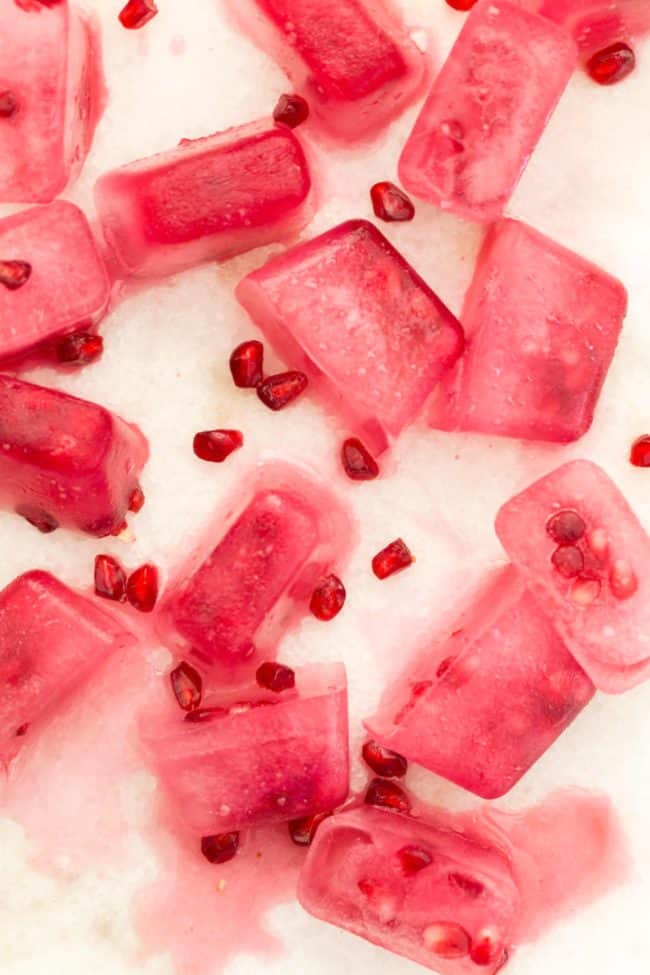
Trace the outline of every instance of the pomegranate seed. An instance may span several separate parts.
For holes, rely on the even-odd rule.
[[[263,361],[264,351],[262,343],[256,340],[251,340],[242,343],[235,348],[229,360],[230,369],[235,385],[240,388],[251,388],[256,387],[263,381]]]
[[[243,435],[239,430],[218,430],[199,432],[194,436],[193,449],[196,456],[205,461],[216,463],[221,463],[232,453],[243,446]]]
[[[232,860],[238,851],[239,843],[239,832],[235,831],[216,835],[203,837],[201,840],[201,851],[203,855],[210,863],[217,864],[222,864]]]
[[[464,957],[469,954],[471,946],[470,936],[462,926],[449,922],[437,922],[427,927],[423,934],[425,947],[441,958],[452,959]]]
[[[231,715],[236,715],[246,713],[253,709],[273,706],[278,702],[267,700],[258,700],[256,701],[239,701],[230,706],[227,713]]]
[[[584,567],[584,558],[580,549],[572,545],[561,545],[552,553],[551,560],[558,572],[566,578],[574,578],[580,574]]]
[[[280,96],[273,112],[273,117],[276,122],[287,126],[293,129],[305,122],[309,115],[309,105],[305,98],[296,94],[284,94]]]
[[[423,695],[426,691],[430,689],[433,685],[431,681],[421,681],[412,686],[412,696],[417,698]],[[448,658],[451,664],[452,658]]]
[[[103,352],[103,338],[99,335],[83,332],[79,332],[64,337],[57,342],[55,349],[57,358],[60,363],[83,366],[91,363],[99,359]]]
[[[373,572],[378,579],[382,580],[403,570],[413,563],[414,559],[410,551],[402,539],[397,539],[382,550],[373,558],[372,563]]]
[[[157,600],[159,584],[157,568],[151,564],[144,564],[137,569],[129,576],[127,584],[127,597],[130,604],[140,612],[149,613],[154,609]]]
[[[58,521],[48,513],[38,508],[28,505],[21,505],[16,508],[16,513],[24,518],[42,533],[47,534],[54,532],[59,526]]]
[[[355,438],[349,438],[344,443],[342,449],[342,462],[346,474],[350,479],[360,481],[374,480],[378,477],[380,472],[378,464],[365,447],[361,441]]]
[[[574,602],[585,607],[591,605],[598,598],[601,588],[601,584],[598,579],[587,577],[579,577],[573,584],[571,588],[571,597]]]
[[[442,661],[439,665],[436,671],[436,677],[440,678],[444,676],[450,668],[455,660],[455,656],[449,656]]]
[[[296,399],[306,388],[308,384],[307,376],[299,371],[289,371],[268,377],[257,386],[257,393],[260,400],[271,410],[278,411],[284,408]]]
[[[345,603],[346,597],[346,590],[338,576],[331,574],[322,579],[317,585],[313,592],[310,602],[310,612],[318,619],[322,621],[329,621],[338,615]]]
[[[16,114],[19,104],[17,97],[11,90],[5,90],[0,93],[0,118],[10,118]]]
[[[613,563],[610,575],[610,586],[615,597],[621,600],[629,598],[638,590],[638,580],[632,568],[626,560],[617,560]]]
[[[15,733],[15,737],[20,737],[24,736],[27,732],[29,728],[29,723],[25,723],[18,727]]]
[[[391,924],[395,921],[398,907],[397,901],[394,895],[383,885],[367,878],[362,878],[357,885],[359,889],[368,900],[373,910],[383,924]]]
[[[594,54],[587,63],[587,70],[591,78],[600,85],[610,85],[618,83],[628,76],[634,70],[636,63],[636,57],[634,51],[627,43],[617,42]]]
[[[180,708],[185,711],[196,711],[201,704],[203,682],[201,675],[195,668],[186,661],[182,661],[170,674],[170,681],[175,697]]]
[[[484,885],[473,878],[458,872],[453,872],[447,875],[450,885],[461,890],[466,894],[473,899],[477,899],[485,890]]]
[[[547,522],[546,526],[546,530],[553,540],[559,544],[571,544],[579,540],[584,536],[586,529],[586,525],[583,519],[576,511],[569,509],[563,509],[550,517]]]
[[[385,807],[402,812],[409,812],[411,807],[410,800],[402,788],[395,783],[381,778],[374,778],[369,784],[363,801],[367,804]]]
[[[609,550],[609,540],[607,534],[604,529],[598,528],[589,532],[586,537],[587,543],[591,551],[601,562],[607,558]]]
[[[634,466],[646,468],[650,467],[650,435],[645,435],[638,438],[633,444],[630,453],[630,461]]]
[[[431,864],[433,860],[432,854],[423,847],[415,845],[407,845],[398,851],[396,855],[399,861],[402,872],[407,876],[411,876],[417,873]]]
[[[221,707],[210,707],[207,708],[191,710],[185,715],[184,720],[191,723],[205,723],[213,720],[214,719],[228,714],[227,710]]]
[[[158,14],[158,8],[153,0],[129,0],[119,15],[119,20],[125,28],[133,30],[142,28]]]
[[[489,929],[480,932],[472,947],[470,957],[472,962],[480,966],[486,966],[495,963],[503,953],[503,948],[497,932]]]
[[[332,816],[332,812],[323,812],[291,821],[288,824],[289,835],[292,841],[299,846],[307,846],[311,845],[317,830],[321,823],[326,819]]]
[[[26,284],[30,277],[33,269],[29,263],[21,260],[0,260],[0,283],[10,290],[17,290]]]
[[[94,583],[95,593],[102,597],[113,601],[122,602],[126,601],[127,576],[119,561],[110,555],[101,554],[96,556],[94,570]]]
[[[258,668],[256,672],[256,680],[258,685],[275,693],[279,693],[292,688],[295,686],[295,674],[292,669],[276,662],[264,662]]]
[[[363,745],[362,752],[363,759],[376,775],[385,778],[400,778],[405,775],[408,767],[407,761],[404,757],[374,741],[370,740]]]
[[[136,486],[131,493],[128,506],[129,510],[134,513],[138,513],[144,505],[145,501],[145,496],[142,490],[139,486]]]
[[[374,184],[370,191],[374,213],[378,218],[388,222],[408,221],[412,220],[415,214],[415,207],[409,198],[401,189],[391,182],[385,181]]]
[[[467,11],[471,9],[475,4],[478,0],[446,0],[447,4],[454,9],[460,11]]]

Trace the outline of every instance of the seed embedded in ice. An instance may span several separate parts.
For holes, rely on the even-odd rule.
[[[289,371],[268,377],[257,386],[257,393],[260,400],[271,410],[278,411],[286,407],[301,395],[308,385],[308,377],[300,371]]]
[[[190,723],[200,724],[209,722],[219,717],[225,716],[229,713],[225,708],[219,707],[211,707],[207,708],[192,710],[185,715],[184,720]]]
[[[577,547],[573,545],[560,545],[553,553],[551,557],[551,561],[558,572],[566,578],[574,578],[580,574],[584,567],[584,557],[581,550]]]
[[[30,278],[32,271],[32,267],[30,263],[22,260],[0,260],[0,284],[4,285],[8,290],[17,290],[24,286]]]
[[[600,527],[589,532],[586,537],[587,544],[591,552],[599,561],[603,561],[607,558],[609,550],[609,539],[605,530]]]
[[[103,340],[100,335],[84,332],[79,332],[63,337],[57,343],[55,349],[57,360],[63,364],[81,366],[89,364],[99,359],[103,352]]]
[[[310,602],[310,612],[321,621],[330,621],[338,615],[344,606],[346,598],[346,590],[340,578],[334,574],[329,574],[319,581],[312,594]]]
[[[570,591],[571,599],[577,604],[586,607],[594,603],[600,594],[601,588],[601,584],[598,579],[586,577],[579,577],[573,584]]]
[[[388,181],[375,183],[371,188],[370,192],[374,212],[377,217],[387,222],[403,222],[412,220],[415,214],[415,207],[407,195],[396,185]]]
[[[611,569],[609,582],[612,592],[617,599],[622,600],[630,598],[638,590],[638,581],[637,577],[629,563],[625,560],[620,559],[614,561]]]
[[[120,21],[125,28],[133,30],[142,28],[154,18],[158,12],[158,8],[153,0],[129,0],[118,16]]]
[[[403,540],[399,538],[387,546],[376,555],[372,561],[372,566],[373,572],[378,579],[382,580],[405,569],[413,563],[414,559],[409,549]]]
[[[476,899],[481,896],[485,889],[484,885],[475,879],[459,872],[452,872],[448,874],[448,880],[451,886],[461,891],[471,898]]]
[[[362,756],[365,762],[375,774],[383,778],[400,778],[404,776],[408,768],[408,762],[404,757],[373,740],[369,740],[362,746]]]
[[[190,664],[186,661],[182,661],[179,665],[170,672],[170,682],[177,702],[180,708],[185,711],[194,711],[199,708],[202,697],[203,680],[201,674]]]
[[[291,689],[295,686],[295,672],[290,668],[277,662],[269,661],[261,664],[256,671],[256,680],[258,685],[275,693],[280,693],[286,690]]]
[[[644,435],[636,439],[631,448],[630,455],[630,463],[635,466],[645,468],[650,468],[650,435]]]
[[[465,957],[469,954],[471,946],[471,940],[467,931],[460,925],[450,922],[436,922],[425,929],[423,933],[423,940],[426,948],[441,958],[452,959]]]
[[[255,388],[263,381],[263,367],[264,351],[263,344],[256,340],[250,340],[242,343],[235,348],[230,357],[229,364],[232,377],[235,384],[238,388]]]
[[[402,872],[405,876],[413,876],[430,865],[433,861],[433,856],[428,850],[421,846],[417,845],[407,845],[399,850],[396,855]]]
[[[471,952],[470,957],[473,963],[480,966],[493,965],[503,954],[503,950],[502,942],[497,931],[487,928],[480,932],[474,941]]]
[[[94,583],[95,593],[100,597],[119,602],[126,602],[127,574],[118,560],[112,556],[104,554],[100,554],[95,557],[94,576]]]
[[[127,598],[130,604],[139,611],[145,613],[151,613],[156,605],[158,594],[158,570],[153,564],[144,564],[134,571],[129,577],[127,583]]]
[[[142,490],[139,486],[136,486],[131,493],[128,506],[130,512],[137,513],[141,510],[145,502],[145,496]]]
[[[299,846],[309,846],[312,842],[319,826],[326,819],[332,816],[332,812],[323,812],[291,821],[287,824],[290,837],[293,843]]]
[[[587,64],[587,69],[591,78],[600,85],[610,85],[618,83],[628,76],[634,70],[636,63],[636,57],[633,49],[627,44],[623,42],[617,42],[595,53],[589,60]]]
[[[0,92],[0,118],[10,118],[14,116],[18,110],[19,106],[19,102],[15,94],[10,90],[4,90]]]
[[[280,96],[273,112],[273,118],[277,123],[285,125],[292,129],[297,127],[305,122],[309,116],[309,105],[306,99],[297,94],[284,94]]]
[[[203,855],[210,863],[217,864],[223,864],[233,859],[237,852],[239,847],[239,832],[234,831],[226,833],[203,837],[201,840],[201,851]]]
[[[475,4],[478,0],[446,0],[447,4],[454,9],[462,12],[469,11]]]
[[[52,515],[40,508],[30,505],[20,505],[15,508],[16,513],[24,518],[34,527],[44,534],[48,534],[53,532],[59,528],[59,522]]]
[[[204,431],[195,434],[193,441],[193,450],[195,455],[202,460],[213,463],[222,463],[235,451],[243,446],[244,441],[243,434],[237,430],[216,429],[218,430]]]
[[[389,808],[401,812],[409,812],[411,807],[410,800],[404,791],[395,783],[386,779],[376,778],[369,783],[364,799],[366,804]]]
[[[575,511],[571,509],[563,509],[550,517],[546,524],[546,530],[553,540],[561,545],[574,543],[579,540],[584,536],[586,529],[586,525],[582,517]]]
[[[377,478],[380,472],[378,464],[361,441],[356,438],[349,438],[344,441],[342,448],[341,455],[343,467],[346,474],[351,480],[364,481],[373,480]]]

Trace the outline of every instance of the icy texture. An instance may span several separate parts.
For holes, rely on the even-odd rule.
[[[563,26],[569,28],[579,47],[587,53],[591,53],[618,41],[646,33],[650,30],[650,4],[645,0],[530,0],[539,10],[541,14]]]

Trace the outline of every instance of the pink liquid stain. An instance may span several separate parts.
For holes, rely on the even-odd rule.
[[[185,53],[187,46],[185,38],[181,35],[177,34],[172,37],[170,41],[169,48],[170,54],[173,56],[180,56]]]

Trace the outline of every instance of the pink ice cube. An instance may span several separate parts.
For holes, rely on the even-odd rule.
[[[60,525],[80,530],[99,537],[119,532],[124,525],[124,520],[141,471],[148,455],[147,443],[139,429],[96,404],[50,389],[0,375],[0,505],[14,510],[45,532],[52,531]]]
[[[508,0],[480,0],[469,15],[460,36],[439,75],[403,151],[398,169],[403,185],[414,194],[470,220],[488,223],[500,217],[576,65],[576,49],[570,37],[558,26]]]
[[[368,446],[378,452],[416,416],[443,373],[456,361],[463,348],[463,332],[458,322],[404,258],[371,223],[355,219],[277,257],[241,281],[236,296],[292,368],[302,368],[343,413],[347,424],[365,438]]]
[[[105,237],[125,274],[164,275],[210,260],[222,260],[271,242],[287,239],[304,226],[311,217],[311,174],[303,149],[293,131],[266,119],[193,141],[183,140],[177,149],[126,165],[102,176],[96,186],[96,201]]]
[[[444,975],[493,975],[501,966],[513,935],[519,907],[519,895],[508,858],[487,831],[455,828],[451,817],[421,819],[365,806],[336,815],[321,823],[299,879],[298,897],[303,907],[316,917],[343,928]]]
[[[265,53],[269,53],[287,73],[295,89],[308,99],[313,118],[332,136],[350,142],[373,137],[398,116],[420,93],[427,77],[426,61],[391,5],[383,0],[346,0],[342,3],[331,0],[227,0],[227,4],[242,27]]]
[[[347,799],[349,782],[347,695],[345,671],[342,664],[313,665],[297,670],[295,688],[276,695],[252,685],[208,701],[213,710],[198,721],[191,711],[187,716],[143,717],[140,732],[162,786],[188,829],[198,835],[212,835],[239,828],[286,821],[333,809]]]
[[[230,669],[254,665],[262,652],[267,659],[276,655],[278,638],[292,616],[308,612],[309,601],[316,582],[334,564],[338,566],[350,542],[351,526],[335,495],[295,465],[271,463],[261,468],[244,491],[241,486],[225,512],[219,511],[214,523],[204,534],[195,554],[179,573],[162,607],[161,622],[163,636],[206,665]]]
[[[105,268],[84,214],[71,203],[59,201],[48,206],[31,208],[0,220],[0,261],[22,261],[31,267],[27,282],[15,290],[0,286],[0,358],[14,357],[51,343],[61,336],[81,328],[86,331],[101,320],[109,305],[110,285]]]
[[[564,27],[568,28],[580,48],[589,54],[616,42],[650,31],[650,5],[647,0],[534,0],[540,13]]]
[[[570,650],[600,690],[619,693],[646,679],[650,670],[650,539],[616,486],[597,465],[579,459],[562,466],[507,502],[497,514],[496,529],[502,544],[524,576],[541,609],[550,618]]]
[[[64,0],[46,3],[35,0],[5,0],[0,6],[0,88],[4,109],[0,118],[0,202],[49,202],[62,192],[71,179],[77,176],[89,150],[101,107],[101,56],[88,22]]]
[[[458,429],[536,440],[567,442],[578,439],[589,429],[601,389],[614,353],[626,310],[627,296],[622,284],[595,265],[518,221],[504,219],[488,232],[464,306],[462,320],[467,338],[467,350],[453,374],[445,376],[433,405],[432,425],[442,429]]]
[[[365,723],[375,740],[428,769],[485,798],[495,798],[508,792],[575,718],[594,695],[594,687],[529,594],[519,573],[511,565],[492,574],[480,593],[457,620],[450,636],[435,641],[406,673],[399,685],[388,688],[377,714]]]
[[[32,735],[32,725],[71,691],[80,685],[111,653],[134,642],[133,637],[109,615],[89,600],[68,588],[49,573],[34,570],[17,578],[0,593],[0,758],[8,761]]]

